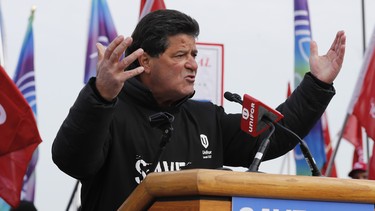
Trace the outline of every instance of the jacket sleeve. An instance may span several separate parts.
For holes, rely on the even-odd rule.
[[[287,100],[279,106],[277,108],[284,116],[280,123],[295,133],[301,138],[304,138],[318,121],[326,109],[330,101],[335,94],[335,88],[331,85],[325,84],[314,77],[311,73],[307,73],[304,78],[304,79]],[[272,159],[282,155],[293,149],[298,144],[298,140],[288,132],[283,129],[276,127],[276,131],[272,137],[271,146],[267,154],[265,159]]]
[[[99,96],[95,88],[95,78],[92,78],[81,91],[74,104],[71,108],[66,118],[62,124],[52,145],[52,158],[54,162],[62,171],[75,178],[80,179],[93,174],[100,169],[105,160],[110,142],[110,137],[109,133],[112,116],[113,115],[116,102],[107,102]]]
[[[288,99],[277,107],[277,109],[285,116],[279,123],[286,127],[298,135],[299,137],[304,138],[316,123],[324,112],[335,93],[335,90],[332,85],[324,84],[309,73],[307,73],[304,78],[304,79]],[[239,165],[248,167],[255,155],[261,143],[270,131],[266,131],[257,137],[253,137],[241,131],[235,131],[239,129],[241,118],[240,114],[236,116],[231,114],[224,117],[224,127],[227,131],[223,137],[228,140],[224,141],[226,150],[225,155],[225,164],[235,166]],[[270,145],[263,160],[268,160],[276,158],[292,150],[298,143],[298,139],[288,132],[281,128],[276,126],[275,132],[273,134],[270,139]],[[237,125],[237,129],[235,129],[233,125]]]

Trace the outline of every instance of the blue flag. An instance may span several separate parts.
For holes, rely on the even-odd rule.
[[[295,87],[297,87],[303,78],[304,74],[310,70],[309,64],[310,48],[310,42],[312,38],[309,13],[307,0],[294,0],[294,12],[295,34],[295,78],[294,82]],[[320,119],[310,132],[304,139],[310,149],[311,153],[314,158],[319,169],[321,169],[326,161],[324,138],[323,133],[321,120]],[[311,171],[298,145],[293,152],[295,152],[296,170],[296,175],[311,175]]]
[[[107,4],[106,0],[92,0],[91,14],[89,30],[85,67],[84,82],[85,84],[92,77],[96,75],[97,54],[96,43],[100,42],[102,45],[106,46],[117,37],[117,33]]]

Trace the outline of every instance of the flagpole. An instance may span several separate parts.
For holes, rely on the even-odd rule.
[[[365,54],[366,46],[366,35],[365,20],[365,4],[364,0],[362,0],[362,26],[363,42],[363,51]]]

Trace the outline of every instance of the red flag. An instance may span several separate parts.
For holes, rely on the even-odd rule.
[[[375,139],[375,91],[375,55],[374,51],[375,45],[375,29],[374,29],[369,47],[366,50],[363,64],[362,65],[360,74],[358,78],[349,108],[349,117],[344,130],[343,137],[351,142],[355,146],[357,151],[357,147],[362,147],[362,134],[361,127],[364,127],[367,135],[373,139]],[[374,155],[375,149],[373,146],[373,154],[370,159],[369,164],[369,179],[375,179],[375,157]],[[353,159],[353,163],[356,158],[356,152],[355,153]]]
[[[370,44],[366,51],[363,65],[359,76],[357,82],[350,106],[349,107],[349,113],[356,116],[358,121],[362,127],[364,127],[369,137],[375,140],[375,76],[375,56],[374,52],[375,44],[375,28],[370,43]]]
[[[329,130],[328,123],[327,113],[323,113],[322,121],[322,125],[323,135],[325,147],[326,157],[326,161],[322,168],[322,174],[325,175],[326,175],[326,171],[333,152],[332,147]],[[337,177],[336,166],[335,168],[335,163],[333,163],[331,172],[329,176],[332,177]]]
[[[139,19],[140,19],[149,13],[153,11],[159,10],[162,9],[166,9],[166,7],[164,1],[165,0],[141,0],[140,13]]]
[[[23,180],[29,162],[35,149],[41,141],[33,112],[24,97],[2,67],[0,65],[0,135],[0,167],[1,171],[0,178],[0,195],[7,203],[13,207],[17,207],[20,202],[20,197]]]
[[[360,147],[362,147],[362,131],[361,126],[358,121],[355,115],[349,115],[345,126],[343,132],[342,137],[354,145],[355,148]]]

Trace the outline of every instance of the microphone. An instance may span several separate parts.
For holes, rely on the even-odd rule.
[[[234,102],[236,102],[242,105],[243,101],[242,102],[241,96],[235,93],[232,93],[227,91],[227,92],[224,93],[224,97],[229,101]]]
[[[224,92],[224,96],[227,100],[232,102],[236,102],[242,105],[241,130],[255,137],[271,127],[271,131],[264,140],[261,145],[248,171],[257,171],[258,169],[264,153],[269,144],[269,138],[273,133],[275,129],[273,123],[285,130],[291,134],[298,139],[301,150],[311,170],[313,176],[320,176],[322,175],[313,158],[310,152],[306,143],[296,134],[292,131],[277,122],[284,117],[280,112],[269,107],[258,100],[246,94],[245,93],[243,102],[238,94],[228,92]]]

